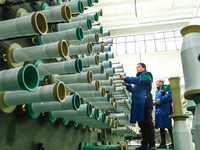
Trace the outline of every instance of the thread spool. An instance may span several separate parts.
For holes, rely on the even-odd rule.
[[[107,52],[111,52],[111,45],[107,45],[109,46],[104,46],[104,51]]]
[[[105,49],[104,51],[104,45],[102,44],[97,44],[99,45],[94,45],[93,48],[93,53],[102,53],[100,52],[104,53]]]
[[[111,44],[112,45],[113,43],[113,39],[111,38],[109,39],[107,39],[103,40],[103,43],[106,44]]]
[[[63,2],[59,2],[58,5],[61,5],[68,4],[71,9],[71,12],[74,13],[83,13],[84,11],[84,5],[82,1],[78,0],[79,1],[73,1]]]
[[[79,74],[75,74],[63,75],[58,75],[52,76],[51,82],[54,83],[60,81],[62,81],[66,84],[81,83],[92,83],[93,79],[93,75],[91,71],[87,71],[89,72],[84,72]]]
[[[94,55],[96,56],[88,56],[84,58],[80,58],[82,61],[84,66],[87,65],[99,65],[100,61],[100,59],[98,55]]]
[[[110,68],[112,68],[112,62],[110,61],[103,61],[101,64],[103,65],[105,69]]]
[[[0,71],[0,91],[8,91],[21,90],[25,90],[34,91],[37,87],[39,83],[39,74],[37,70],[33,65],[29,64],[28,65],[18,68],[16,68]]]
[[[107,68],[109,69],[105,69],[104,68],[105,72],[108,72],[110,76],[111,75],[115,74],[115,69],[113,68]]]
[[[91,42],[88,43],[75,46],[70,46],[69,49],[69,54],[72,55],[88,54],[92,54],[93,52],[93,48]]]
[[[110,36],[110,30],[105,30],[107,31],[103,31],[102,35],[99,36],[103,37],[107,37]]]
[[[105,101],[110,102],[111,95],[112,94],[108,93],[104,96],[106,97],[88,97],[84,99],[88,102],[92,102],[90,103],[95,102],[100,102]]]
[[[122,68],[123,69],[123,64],[113,64],[113,68],[117,69]],[[123,72],[125,71],[121,71]]]
[[[80,103],[80,98],[78,94],[73,94],[75,95],[66,96],[63,102],[53,101],[49,102],[35,103],[27,104],[27,111],[30,117],[33,118],[37,118],[40,114],[42,112],[47,112],[61,110],[78,110],[80,109],[81,101]]]
[[[67,84],[67,90],[69,86],[70,89],[74,89],[73,90],[78,92],[79,91],[99,91],[100,89],[100,82],[97,80],[91,83],[83,83],[79,84],[81,83],[73,84]]]
[[[84,35],[87,35],[97,33],[100,35],[101,34],[103,34],[103,27],[101,26],[93,26],[91,30],[88,30],[84,31]]]
[[[6,113],[10,113],[11,112],[15,109],[16,105],[34,103],[32,102],[36,102],[55,101],[59,101],[61,102],[65,100],[66,94],[65,86],[62,82],[58,82],[57,84],[52,85],[48,85],[40,87],[39,87],[35,90],[30,92],[28,91],[20,91],[22,90],[16,91],[12,91],[2,92],[0,93],[1,97],[0,100],[1,105],[0,106],[2,111]]]
[[[103,65],[99,65],[97,66],[87,67],[83,68],[83,70],[84,72],[89,71],[91,70],[93,73],[94,74],[99,74],[99,73],[103,74],[104,73],[104,69]]]
[[[47,30],[47,22],[45,17],[42,12],[37,12],[31,15],[18,18],[9,20],[1,21],[0,24],[1,28],[0,32],[5,34],[1,34],[0,36],[0,40],[6,39],[9,38],[25,36],[32,35],[46,34]]]
[[[48,33],[44,35],[38,36],[38,41],[40,45],[45,44],[56,42],[64,39],[65,40],[69,41],[72,40],[83,40],[83,31],[81,27],[79,27],[71,29],[58,32],[54,32]],[[89,40],[88,42],[90,42]]]
[[[35,64],[36,65],[40,76],[56,74],[69,73],[78,73],[82,72],[83,68],[83,65],[81,59],[71,59],[71,60],[59,62],[43,64],[44,63],[39,60],[35,62]]]
[[[109,74],[110,73],[106,72],[103,74],[94,74],[93,77],[94,80],[109,80]]]
[[[96,13],[91,13],[89,14],[80,14],[80,15],[76,17],[72,17],[71,22],[82,20],[87,19],[91,19],[91,21],[99,21],[99,15]]]
[[[99,37],[98,33],[93,33],[95,34],[84,35],[84,38],[81,40],[73,40],[69,41],[69,44],[72,45],[76,45],[90,42],[95,43],[93,42],[98,43],[99,41]]]
[[[99,90],[101,91],[79,91],[78,94],[83,97],[85,98],[92,97],[105,97],[106,93],[105,88],[103,87]]]
[[[74,110],[70,110],[56,111],[51,111],[49,114],[49,118],[50,122],[55,122],[56,118],[59,117],[63,117],[65,121],[69,121],[76,120],[82,118],[92,117],[92,106],[89,102],[88,104],[83,104],[81,105],[79,110],[78,111]]]
[[[51,44],[37,46],[27,47],[22,48],[19,44],[15,43],[11,44],[8,49],[7,52],[7,59],[9,64],[13,67],[18,67],[23,66],[23,65],[25,61],[30,61],[40,59],[47,59],[51,58],[62,57],[66,58],[68,55],[68,45],[66,41],[64,40],[62,40],[62,41],[54,43],[49,43]]]
[[[108,55],[107,53],[100,53],[99,55],[101,63],[103,61],[108,61],[109,60]]]
[[[114,86],[104,86],[105,90],[108,91],[112,92],[116,91],[117,88],[115,84],[112,85]]]
[[[90,19],[84,19],[86,20],[74,21],[76,22],[62,23],[56,24],[55,27],[57,32],[60,31],[68,30],[71,29],[75,28],[79,26],[82,26],[80,27],[84,30],[88,30],[92,29],[92,23]]]
[[[95,102],[91,102],[91,104],[101,109],[114,109],[115,107],[113,98],[110,102],[106,101]]]
[[[111,79],[109,80],[100,80],[101,87],[102,86],[112,86],[113,84],[113,80]]]

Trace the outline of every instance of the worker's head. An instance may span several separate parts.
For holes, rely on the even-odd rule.
[[[146,71],[146,65],[143,63],[138,63],[136,68],[137,70],[137,72],[141,72]]]
[[[164,83],[164,79],[158,79],[156,82],[156,86],[160,88],[161,88]]]

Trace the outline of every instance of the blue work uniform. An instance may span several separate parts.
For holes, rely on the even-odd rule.
[[[170,87],[169,85],[164,85],[160,88],[157,88],[157,91],[155,93],[155,99],[160,99],[160,104],[158,105],[156,105],[155,116],[155,128],[170,128],[170,120],[169,115],[171,115],[173,111],[172,110],[172,99]]]
[[[130,84],[125,88],[132,93],[132,102],[131,109],[130,122],[133,123],[137,121],[139,122],[143,122],[144,120],[144,115],[145,107],[149,107],[149,108],[153,109],[153,103],[152,96],[150,92],[152,88],[152,84],[153,80],[152,74],[150,72],[144,71],[145,72],[141,72],[137,73],[137,77],[125,77],[124,82]],[[133,86],[131,85],[132,83],[133,85]]]

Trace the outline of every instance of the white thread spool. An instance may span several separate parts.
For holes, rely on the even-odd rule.
[[[87,19],[91,19],[91,21],[98,21],[99,19],[99,15],[96,13],[92,13],[88,14],[80,14],[80,15],[76,17],[72,17],[71,22],[82,20]]]
[[[100,16],[103,16],[103,12],[101,8],[99,10],[89,11],[84,12],[84,14],[92,14],[97,13],[99,17]]]
[[[101,26],[93,26],[91,30],[86,30],[84,31],[84,35],[87,35],[97,33],[100,35],[103,34],[103,27]]]
[[[88,54],[92,54],[93,52],[93,48],[91,42],[88,43],[75,46],[70,46],[69,49],[69,54],[72,55]]]
[[[109,60],[108,55],[107,53],[100,53],[99,55],[101,63],[103,61],[108,61]]]
[[[57,62],[53,63],[49,63],[43,64],[42,63],[37,65],[38,73],[39,71],[40,76],[56,74],[69,73],[75,73],[79,72],[78,73],[82,72],[83,68],[83,65],[81,59],[70,59],[72,60]]]
[[[109,73],[109,75],[111,75],[115,74],[115,69],[113,68],[107,68],[109,69],[104,69],[104,71]]]
[[[95,74],[99,74],[99,73],[103,74],[104,73],[104,69],[103,65],[97,65],[99,66],[95,65],[97,66],[87,67],[83,68],[83,72],[90,71],[94,72],[92,73]]]
[[[110,68],[112,68],[112,62],[110,61],[103,61],[101,64],[103,65],[105,69]]]
[[[107,39],[103,40],[103,43],[106,44],[111,44],[112,46],[113,42],[113,39],[111,38],[112,39]]]
[[[37,87],[39,83],[39,74],[37,70],[34,65],[29,64],[28,65],[18,68],[14,68],[6,70],[0,71],[0,91],[8,91],[21,90],[25,90],[34,91]]]
[[[113,68],[118,69],[119,68],[123,68],[123,64],[113,64]]]
[[[60,2],[59,5],[63,5],[68,4],[71,9],[71,12],[74,13],[83,13],[84,11],[84,5],[82,1],[80,0],[76,1],[72,1],[64,2]]]
[[[103,86],[112,86],[113,84],[113,80],[111,79],[109,80],[101,80],[99,81],[102,87]]]
[[[91,83],[83,83],[79,84],[81,83],[73,84],[68,84],[66,85],[67,87],[67,91],[69,86],[70,89],[74,89],[73,90],[78,92],[79,91],[99,91],[100,89],[100,82],[97,80]]]
[[[102,44],[96,44],[98,45],[94,45],[93,48],[93,53],[104,53],[105,49],[104,50],[104,45]]]
[[[77,74],[60,75],[56,75],[52,77],[52,82],[55,83],[59,81],[62,81],[66,84],[81,83],[92,83],[93,79],[93,75],[91,71],[87,71],[89,72],[85,72]]]
[[[97,42],[98,44],[99,40],[99,37],[98,33],[93,33],[95,34],[84,35],[84,38],[80,39],[82,40],[77,39],[69,41],[69,44],[72,45],[76,45],[85,43],[92,42],[92,43]]]
[[[110,36],[110,30],[107,30],[102,32],[104,33],[99,36],[104,37]]]
[[[60,23],[55,25],[56,31],[62,31],[71,29],[75,28],[79,26],[82,26],[80,27],[84,30],[90,29],[89,30],[92,28],[92,23],[90,19],[86,19],[84,20],[77,21],[73,22],[65,23]]]
[[[99,102],[106,101],[110,102],[110,94],[106,94],[105,97],[89,97],[85,98],[85,101],[90,102]]]
[[[41,45],[44,44],[53,43],[64,39],[65,40],[69,41],[72,40],[83,40],[83,31],[81,27],[79,27],[71,29],[58,32],[54,32],[48,33],[44,35],[38,36],[39,45],[40,43]],[[90,42],[89,40],[88,42]]]
[[[88,117],[87,119],[83,118],[81,118],[77,120],[76,119],[76,123],[82,123],[88,125],[90,125],[90,122],[92,125],[92,122],[97,121],[99,121],[99,110],[96,106],[96,108],[92,108],[92,117]]]
[[[85,65],[99,65],[100,61],[100,59],[98,55],[94,55],[96,56],[88,56],[84,58],[80,58],[82,61],[84,66]]]
[[[94,74],[93,77],[94,80],[109,80],[109,74],[110,73],[106,72],[103,74]]]
[[[109,46],[104,46],[104,51],[107,52],[111,52],[111,45],[107,45]]]
[[[0,27],[1,25],[0,32],[1,32],[0,39],[1,40],[8,38],[26,36],[31,35],[46,34],[47,30],[47,22],[45,17],[43,13],[39,12],[34,13],[34,14],[22,17],[19,18],[2,21],[0,21]]]
[[[104,86],[105,90],[108,91],[112,92],[116,91],[116,85],[114,84],[111,86]]]
[[[101,91],[79,91],[78,94],[82,97],[86,98],[91,97],[105,97],[106,93],[105,88],[103,87],[99,90]]]

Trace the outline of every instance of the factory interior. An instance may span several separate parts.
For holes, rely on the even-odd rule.
[[[138,122],[130,122],[132,105],[132,93],[128,91],[120,76],[136,77],[138,63],[146,63],[146,68],[152,75],[152,101],[156,100],[157,81],[162,79],[163,84],[170,85],[171,101],[173,108],[173,113],[168,116],[172,122],[173,144],[173,150],[200,150],[200,41],[200,0],[0,0],[0,131],[0,150],[134,150],[141,145],[143,137]],[[155,134],[155,149],[160,150],[168,149],[172,142],[168,130],[164,127],[166,135],[166,149],[157,147],[162,143],[159,128],[154,128]],[[154,104],[152,112],[152,121],[155,126],[156,114],[156,105]],[[144,150],[153,150],[148,148]]]

